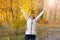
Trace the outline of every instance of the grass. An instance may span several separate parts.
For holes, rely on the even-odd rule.
[[[5,32],[3,29],[3,33],[1,30],[0,32],[0,40],[24,40],[25,29],[24,31],[25,28],[23,28],[21,32],[20,30],[17,34],[17,36],[15,35],[14,34],[12,31],[6,30]],[[43,37],[48,34],[48,31],[45,29],[54,28],[60,28],[60,25],[58,25],[52,24],[54,25],[50,24],[38,24],[37,27],[37,38],[42,37]],[[58,40],[59,40],[59,39],[58,38]]]
[[[60,38],[56,39],[59,40],[60,40]]]
[[[0,36],[0,40],[23,40],[24,36],[24,32],[20,33],[17,34],[17,36],[12,33],[12,35],[10,32],[10,34],[7,32],[6,32],[1,35]]]

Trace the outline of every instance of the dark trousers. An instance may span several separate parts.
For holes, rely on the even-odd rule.
[[[25,40],[36,40],[36,35],[25,35]]]

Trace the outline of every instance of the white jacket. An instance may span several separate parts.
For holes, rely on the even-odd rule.
[[[27,22],[27,25],[25,34],[32,35],[36,35],[36,24],[37,20],[41,17],[44,12],[43,10],[34,20],[33,18],[33,20],[29,18],[28,17],[22,8],[21,11],[23,14]]]

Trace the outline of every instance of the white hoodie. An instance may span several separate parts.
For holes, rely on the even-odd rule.
[[[27,25],[25,34],[32,35],[36,35],[36,24],[37,20],[41,17],[44,12],[43,10],[34,20],[33,18],[33,20],[29,18],[26,14],[22,8],[21,11],[23,14],[27,22]]]

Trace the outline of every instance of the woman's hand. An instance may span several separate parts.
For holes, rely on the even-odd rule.
[[[43,9],[44,13],[46,9],[44,7]]]
[[[20,9],[22,9],[22,6],[20,6]]]

